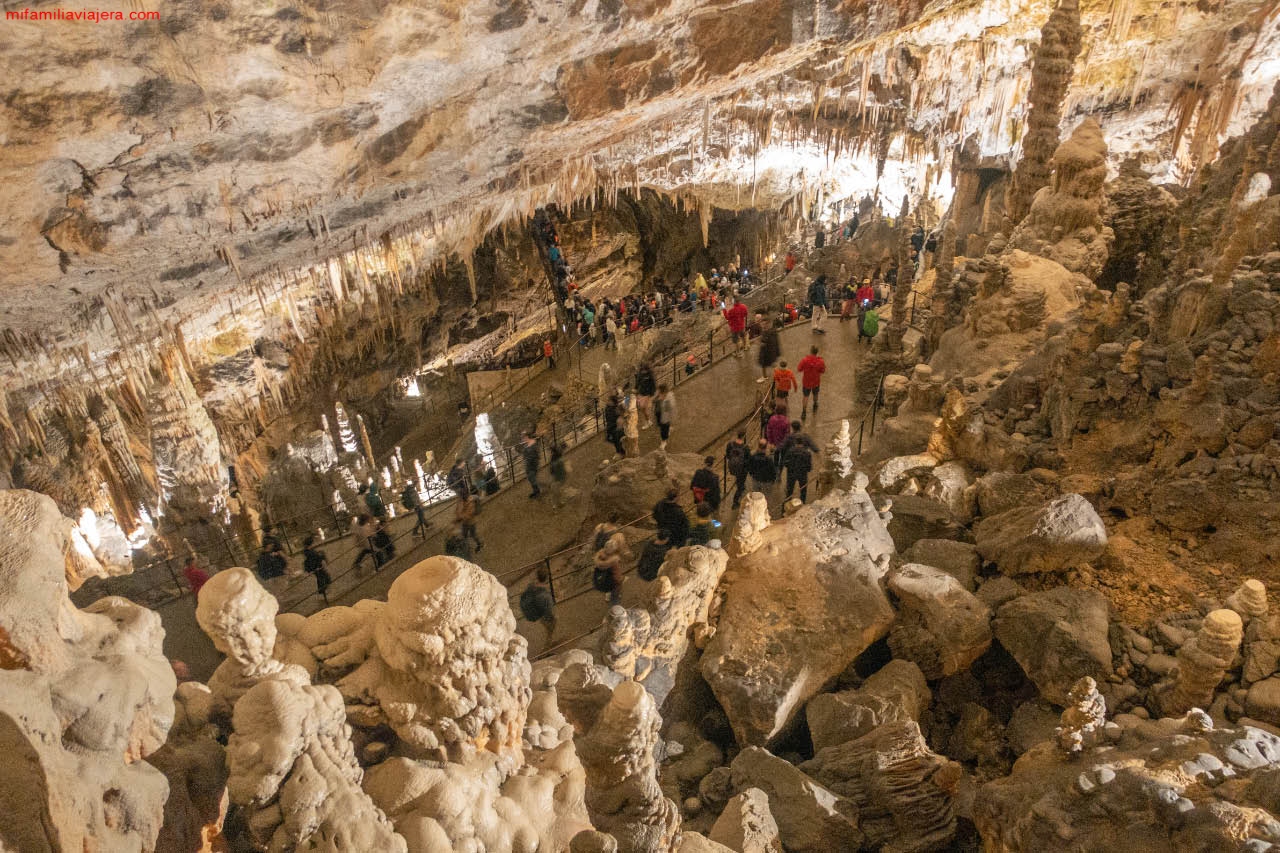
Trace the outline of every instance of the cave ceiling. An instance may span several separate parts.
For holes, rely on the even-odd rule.
[[[189,338],[249,292],[255,277],[287,274],[382,240],[407,239],[421,262],[470,249],[490,230],[549,201],[646,186],[722,207],[777,206],[844,169],[871,184],[876,151],[886,145],[904,186],[917,193],[946,178],[940,165],[960,146],[999,163],[1014,155],[1029,82],[1029,58],[1051,6],[1044,0],[927,3],[853,0],[441,0],[428,2],[177,0],[160,5],[161,20],[147,23],[5,22],[0,44],[0,329],[44,347],[108,350],[141,318],[185,325]],[[1064,112],[1065,127],[1090,114],[1101,120],[1114,159],[1137,154],[1152,176],[1179,181],[1261,111],[1280,68],[1277,0],[1090,2],[1082,6],[1085,42]]]

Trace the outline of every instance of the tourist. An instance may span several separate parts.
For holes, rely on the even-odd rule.
[[[673,547],[682,547],[687,540],[690,524],[684,509],[680,505],[677,500],[678,492],[674,489],[670,489],[664,498],[655,505],[652,511],[653,518],[658,528],[667,530]]]
[[[361,513],[352,529],[353,545],[361,549],[358,553],[352,565],[352,571],[360,568],[366,556],[373,556],[376,565],[378,560],[377,551],[372,544],[372,538],[378,530],[376,524],[370,516]]]
[[[854,278],[850,277],[841,286],[841,308],[840,321],[843,322],[854,318],[858,315],[857,300],[857,289]]]
[[[828,310],[828,299],[826,275],[819,275],[810,284],[807,295],[811,306],[811,327],[814,332],[825,334],[822,325]]]
[[[790,433],[790,426],[791,420],[788,415],[788,410],[785,402],[777,402],[774,407],[774,412],[765,425],[764,435],[769,445],[774,449],[775,455],[774,461],[777,465],[781,457],[777,454],[781,446]]]
[[[395,557],[396,551],[394,542],[384,521],[380,519],[374,519],[375,530],[370,539],[371,546],[374,550],[375,571],[380,571],[383,566]]]
[[[807,489],[809,476],[813,465],[813,454],[818,453],[819,448],[812,438],[802,432],[802,421],[791,421],[791,433],[784,441],[780,449],[781,464],[786,470],[786,480],[784,492],[784,500],[789,500],[795,487],[799,485],[799,496],[802,503],[807,502]]]
[[[259,555],[256,567],[258,578],[264,582],[284,576],[288,565],[281,546],[278,540],[264,546]]]
[[[594,554],[593,585],[597,590],[607,593],[610,606],[621,604],[622,575],[620,554],[615,550],[606,548],[598,551]]]
[[[547,362],[549,370],[554,370],[556,366],[554,355],[554,351],[551,339],[547,338],[543,342],[542,349],[544,358]]]
[[[736,356],[740,358],[747,346],[746,328],[748,315],[748,309],[745,303],[734,298],[731,306],[722,312],[727,324],[733,341],[737,350]]]
[[[476,521],[478,510],[474,497],[469,495],[458,500],[455,509],[455,519],[458,523],[465,538],[474,543],[474,550],[477,554],[482,548],[482,544],[478,537]]]
[[[674,393],[664,383],[658,386],[658,394],[654,401],[655,417],[658,424],[660,436],[660,449],[665,451],[670,434],[671,427],[676,417],[676,405]]]
[[[648,429],[653,423],[653,412],[652,405],[654,396],[656,392],[656,379],[651,366],[646,362],[642,362],[637,369],[634,382],[634,387],[636,395],[636,407],[639,416],[643,418],[640,429]]]
[[[722,501],[721,485],[719,477],[714,470],[715,457],[709,455],[704,458],[704,466],[695,471],[691,480],[691,489],[695,502],[709,504],[714,510],[718,510]]]
[[[812,395],[812,406],[815,416],[818,409],[819,395],[822,374],[825,372],[825,362],[819,355],[819,350],[817,346],[811,346],[809,355],[803,357],[796,368],[802,377],[802,391],[803,397],[801,415],[802,419],[806,417],[810,398]]]
[[[863,279],[862,283],[855,294],[855,298],[860,309],[865,310],[871,308],[875,300],[875,292],[870,279]]]
[[[785,403],[789,397],[789,393],[796,388],[798,384],[795,375],[787,366],[787,362],[784,360],[779,362],[779,367],[773,371],[773,389],[776,400]]]
[[[562,443],[557,442],[550,448],[548,467],[550,478],[549,488],[550,488],[553,507],[558,509],[564,506],[565,485],[567,481],[568,471],[568,465],[564,458],[565,449]]]
[[[626,452],[622,442],[624,432],[620,425],[620,419],[623,413],[623,407],[618,394],[614,393],[610,397],[604,409],[605,438],[615,447],[615,459],[626,457]]]
[[[182,572],[193,595],[198,597],[201,588],[209,579],[209,575],[197,565],[196,556],[193,554],[188,557],[183,567]]]
[[[530,432],[525,432],[522,437],[521,451],[525,469],[525,475],[531,487],[530,499],[536,499],[541,497],[541,491],[537,477],[540,464],[540,457],[537,439]]]
[[[761,376],[756,381],[761,384],[768,379],[770,371],[780,355],[780,341],[778,331],[781,327],[781,323],[775,320],[772,325],[766,327],[760,336],[760,344],[758,354],[758,363],[761,369]]]
[[[666,529],[660,528],[657,532],[656,536],[645,545],[637,566],[637,573],[640,578],[646,581],[652,581],[656,580],[666,556],[672,547],[670,535]]]
[[[690,529],[688,544],[706,546],[714,539],[718,538],[717,532],[722,523],[713,518],[713,508],[708,502],[699,502],[696,507],[695,511],[697,519]]]
[[[446,478],[446,484],[459,498],[470,493],[471,489],[466,466],[462,459],[456,459]]]
[[[732,509],[738,509],[742,496],[745,492],[747,475],[746,464],[747,457],[751,454],[745,440],[746,436],[746,431],[739,431],[736,437],[727,444],[724,453],[725,465],[727,473],[734,477],[734,493],[732,503]]]
[[[751,479],[752,491],[761,492],[768,498],[771,494],[777,479],[777,470],[766,438],[761,438],[758,442],[756,451],[749,456],[746,462],[746,470]]]
[[[605,332],[604,342],[607,349],[612,349],[616,351],[618,348],[617,338],[618,326],[612,311],[606,317],[604,326]]]
[[[454,522],[451,528],[450,535],[445,539],[444,547],[446,555],[469,561],[473,558],[470,549],[470,541],[464,534],[460,523]]]
[[[324,552],[315,547],[315,535],[309,535],[303,541],[303,568],[306,573],[314,576],[316,580],[317,592],[328,606],[327,590],[331,583],[331,577],[328,571],[327,557]]]
[[[416,522],[412,532],[420,538],[425,539],[430,526],[425,514],[425,508],[421,501],[415,484],[411,481],[404,486],[399,500],[406,511],[414,512],[416,516]]]
[[[797,264],[797,257],[793,251],[788,251],[785,257],[784,262],[785,275],[789,275],[795,268]]]
[[[860,323],[858,342],[860,345],[865,338],[869,346],[878,332],[879,322],[878,311],[873,307],[865,310]]]
[[[546,631],[544,647],[549,645],[556,628],[555,601],[550,588],[550,574],[545,566],[537,568],[535,577],[520,595],[519,604],[523,616],[529,623],[542,624]]]
[[[387,512],[384,501],[381,497],[378,485],[374,479],[370,478],[367,483],[364,493],[364,501],[370,515],[378,519],[383,519],[387,517]]]

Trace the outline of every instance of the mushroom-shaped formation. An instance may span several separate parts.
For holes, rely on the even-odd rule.
[[[1246,624],[1254,619],[1265,617],[1268,612],[1268,604],[1266,588],[1262,582],[1255,579],[1247,579],[1229,596],[1226,602],[1227,608],[1236,612]]]
[[[278,609],[278,601],[263,588],[251,571],[244,568],[231,568],[215,574],[200,590],[196,612],[197,622],[226,659],[218,666],[208,683],[214,699],[213,717],[225,722],[230,716],[238,699],[253,686],[268,678],[284,679],[298,685],[310,684],[310,678],[302,667],[283,663],[273,657],[277,636],[275,620]]]
[[[375,645],[386,667],[373,691],[389,723],[404,742],[429,757],[463,763],[478,751],[488,751],[506,759],[512,768],[522,764],[522,732],[530,696],[530,671],[524,639],[515,633],[516,621],[508,605],[504,587],[491,575],[471,563],[454,557],[436,556],[419,563],[396,578],[388,593],[387,606],[379,611],[374,630]]]

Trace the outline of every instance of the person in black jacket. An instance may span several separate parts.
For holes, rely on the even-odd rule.
[[[777,471],[766,439],[760,438],[757,449],[746,461],[746,470],[751,479],[753,491],[762,492],[767,498],[772,494],[777,478]]]
[[[537,439],[531,433],[525,432],[522,438],[521,451],[524,463],[526,478],[531,486],[530,499],[541,498],[541,491],[537,477],[540,464],[540,454]]]
[[[746,462],[750,452],[745,440],[746,435],[745,431],[739,431],[736,437],[726,445],[724,457],[728,474],[734,477],[734,492],[732,504],[732,509],[737,509],[745,492],[747,481],[747,475]]]
[[[622,412],[622,405],[619,397],[615,392],[610,398],[604,409],[605,438],[613,445],[618,456],[625,457],[626,453],[622,440],[624,434],[619,422]]]
[[[778,331],[781,325],[776,319],[772,325],[764,329],[760,336],[760,345],[758,353],[758,363],[761,369],[761,377],[756,381],[762,383],[766,381],[773,366],[780,356],[780,343]]]
[[[657,390],[657,385],[655,376],[651,366],[647,363],[641,363],[637,370],[634,381],[634,385],[638,415],[642,418],[641,429],[646,429],[653,425],[653,398]]]
[[[695,502],[700,503],[706,502],[713,510],[718,510],[722,500],[720,477],[714,472],[715,456],[707,456],[704,460],[704,467],[699,469],[692,475],[691,486]]]
[[[791,433],[780,446],[779,453],[783,466],[786,470],[786,480],[784,500],[789,500],[794,489],[798,484],[801,503],[807,502],[807,490],[808,480],[813,464],[813,454],[819,453],[819,448],[812,438],[802,432],[802,422],[794,419],[791,423]]]
[[[672,546],[669,534],[665,529],[659,529],[654,539],[646,543],[638,563],[637,573],[644,581],[652,581],[656,579],[666,555]]]
[[[677,493],[676,489],[670,489],[664,498],[653,507],[652,514],[658,528],[668,531],[672,547],[680,547],[684,545],[688,537],[690,522],[684,510],[677,501]]]

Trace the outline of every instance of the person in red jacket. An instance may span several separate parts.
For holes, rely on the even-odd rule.
[[[188,558],[182,570],[193,595],[198,597],[201,588],[209,579],[209,575],[197,565],[196,557],[192,554]]]
[[[747,348],[747,338],[746,329],[748,314],[748,309],[745,303],[735,298],[732,305],[721,313],[725,318],[734,343],[737,349],[736,357],[741,357]]]
[[[786,255],[784,261],[785,273],[790,274],[794,269],[797,263],[797,258],[794,252],[789,251]]]
[[[803,357],[797,366],[797,371],[801,374],[803,395],[801,417],[806,418],[810,397],[813,397],[813,410],[816,415],[818,408],[818,400],[822,375],[825,371],[825,362],[819,355],[818,347],[812,346],[809,354]]]

